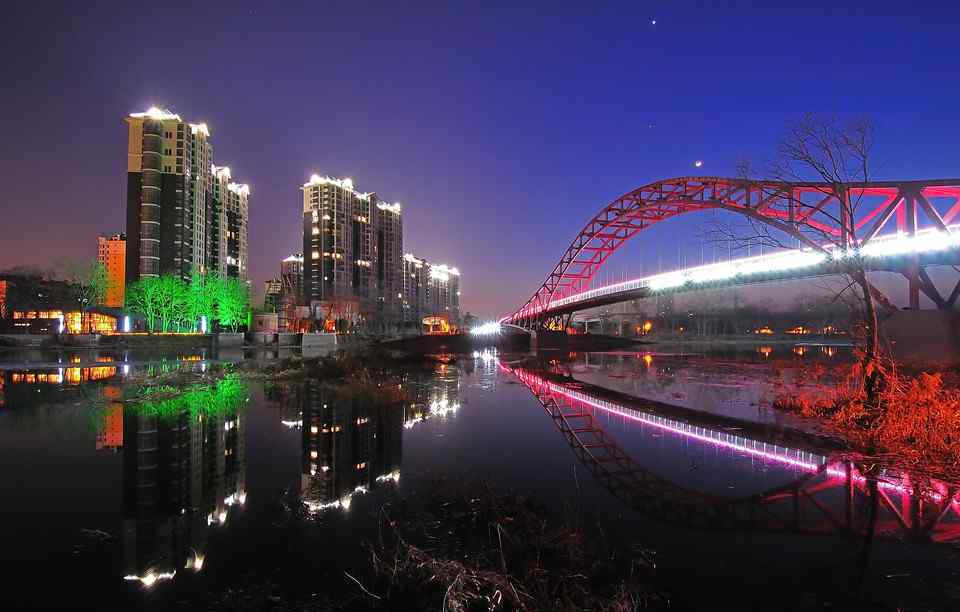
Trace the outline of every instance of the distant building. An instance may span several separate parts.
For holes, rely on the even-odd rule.
[[[304,259],[302,253],[293,253],[281,262],[281,272],[280,277],[281,289],[278,308],[278,327],[280,331],[300,332],[300,321],[305,318],[300,312],[304,304],[303,291],[303,265]]]
[[[303,290],[303,279],[304,259],[302,253],[293,253],[281,262],[281,302],[290,304],[296,306],[304,305]]]
[[[460,325],[460,273],[458,269],[444,264],[435,264],[409,253],[403,256],[402,270],[403,322],[421,324],[426,317],[445,317],[450,324]]]
[[[274,313],[279,312],[282,288],[282,284],[280,278],[273,278],[265,281],[264,288],[264,309]]]
[[[175,274],[186,281],[194,272],[205,273],[211,272],[243,279],[247,277],[247,232],[249,186],[231,182],[229,168],[214,166],[212,149],[206,124],[189,124],[170,111],[152,108],[147,111],[128,115],[127,202],[127,237],[125,270],[126,280],[132,282],[142,277]]]
[[[356,191],[351,180],[314,175],[301,188],[303,195],[303,299],[316,319],[389,324],[399,322],[401,294],[400,265],[402,251],[402,218],[400,205],[385,203],[376,194]]]
[[[125,289],[126,236],[122,234],[116,234],[112,236],[98,236],[98,261],[105,266],[107,277],[107,286],[104,305],[118,308],[124,305]]]

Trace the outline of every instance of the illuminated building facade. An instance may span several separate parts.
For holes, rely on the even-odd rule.
[[[355,190],[352,180],[313,175],[301,188],[303,195],[303,298],[317,319],[345,319],[358,322],[363,320],[388,324],[398,322],[400,311],[400,264],[402,252],[402,216],[400,204],[387,204],[374,193],[366,193]]]
[[[280,278],[272,278],[264,282],[264,307],[267,311],[277,313],[280,308],[280,301],[282,289],[282,284]]]
[[[408,323],[412,322],[418,324],[428,317],[445,317],[451,324],[458,325],[460,321],[460,273],[458,269],[444,264],[435,264],[409,253],[403,256],[402,269],[403,321]]]
[[[124,303],[125,291],[126,238],[124,234],[116,234],[112,236],[98,236],[98,261],[106,268],[107,282],[106,294],[104,300],[104,305],[116,308],[122,307]]]
[[[293,253],[281,262],[281,271],[280,280],[281,284],[278,313],[278,328],[282,331],[300,331],[298,322],[301,318],[298,313],[304,303],[303,293],[304,263],[303,253]]]
[[[195,272],[204,273],[212,272],[227,276],[247,278],[247,215],[249,186],[230,182],[229,169],[214,166],[209,130],[205,124],[189,124],[170,111],[152,108],[147,111],[128,115],[127,200],[127,235],[125,272],[127,283],[143,277],[172,274],[186,280]]]
[[[303,304],[303,279],[304,259],[302,253],[293,253],[281,262],[281,299],[284,303],[288,303],[297,306]]]

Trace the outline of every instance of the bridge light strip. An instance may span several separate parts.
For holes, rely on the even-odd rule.
[[[862,248],[841,250],[827,244],[827,253],[806,249],[786,251],[762,256],[740,259],[690,268],[626,281],[581,292],[552,301],[546,306],[529,306],[514,314],[504,317],[499,321],[504,322],[519,316],[531,316],[542,312],[617,293],[645,289],[660,291],[681,287],[687,284],[702,284],[761,274],[768,274],[819,266],[830,260],[838,261],[853,257],[880,258],[910,254],[935,252],[960,247],[960,223],[948,226],[948,233],[933,227],[918,230],[914,237],[900,232],[874,237]]]
[[[500,322],[489,322],[472,328],[470,331],[471,334],[476,336],[491,335],[496,335],[501,333],[501,326]]]
[[[725,448],[811,471],[818,471],[826,462],[826,458],[812,453],[775,445],[770,445],[734,435],[721,433],[705,428],[682,423],[654,415],[649,415],[624,407],[615,405],[611,406],[588,399],[551,383],[546,383],[551,391],[610,413],[685,437],[708,443]],[[766,450],[769,446],[773,451]]]
[[[804,469],[810,471],[816,471],[827,463],[827,458],[817,454],[760,442],[739,436],[723,433],[657,416],[648,414],[629,408],[601,400],[597,400],[583,394],[540,378],[530,373],[512,372],[525,382],[546,386],[551,392],[604,411],[622,417],[685,437]]]

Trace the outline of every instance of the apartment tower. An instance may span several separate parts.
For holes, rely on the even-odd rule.
[[[351,180],[314,175],[301,188],[303,196],[303,300],[310,305],[314,318],[340,318],[388,324],[399,322],[401,290],[400,265],[402,254],[402,218],[400,205],[385,203],[376,194],[356,191]]]
[[[215,167],[209,129],[205,123],[189,124],[171,111],[155,108],[128,116],[127,207],[127,237],[125,275],[129,283],[144,277],[172,274],[186,280],[195,272],[203,274],[210,273],[245,279],[247,275],[247,233],[249,186],[232,182],[228,167]]]

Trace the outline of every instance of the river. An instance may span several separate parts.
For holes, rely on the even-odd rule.
[[[770,396],[797,383],[796,369],[851,358],[844,348],[779,346],[745,349],[549,354],[537,358],[488,352],[451,356],[446,364],[396,370],[396,381],[408,399],[373,404],[313,382],[261,382],[232,377],[181,397],[132,404],[124,400],[125,379],[151,372],[207,368],[221,360],[207,354],[166,356],[100,353],[6,353],[0,356],[0,491],[4,506],[0,534],[4,608],[89,609],[130,606],[158,609],[208,604],[227,589],[269,588],[276,597],[338,601],[358,594],[343,572],[362,577],[369,571],[362,543],[376,538],[381,507],[426,492],[437,479],[482,480],[542,501],[560,513],[570,503],[623,546],[654,551],[658,574],[676,609],[700,609],[728,603],[742,609],[813,609],[829,602],[858,600],[868,609],[957,609],[960,605],[960,504],[956,485],[837,457],[808,424],[769,409]]]

